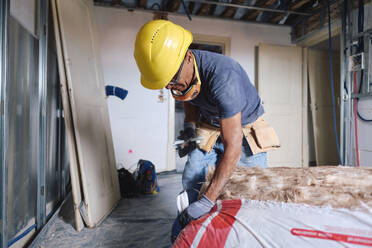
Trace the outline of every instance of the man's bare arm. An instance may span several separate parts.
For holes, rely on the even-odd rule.
[[[229,179],[236,165],[239,160],[241,155],[242,145],[242,139],[243,137],[241,123],[241,113],[239,113],[234,116],[230,118],[220,120],[221,132],[223,142],[224,146],[224,153],[222,159],[218,165],[215,171],[212,181],[205,194],[207,198],[214,202],[215,202],[219,195],[222,189]]]

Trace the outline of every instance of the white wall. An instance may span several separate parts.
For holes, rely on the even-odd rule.
[[[158,100],[159,91],[151,91],[142,87],[139,82],[139,73],[133,57],[135,36],[141,26],[152,19],[152,13],[134,12],[128,12],[127,10],[101,7],[95,7],[95,19],[97,26],[101,52],[105,84],[112,84],[129,90],[127,98],[123,101],[113,98],[108,99],[109,110],[116,158],[117,162],[127,168],[134,164],[139,158],[151,160],[156,166],[158,172],[167,169],[168,109],[168,92],[165,91],[166,99],[162,104]],[[260,43],[266,43],[284,45],[290,45],[290,27],[271,26],[193,17],[191,22],[184,16],[169,16],[170,20],[185,27],[195,34],[231,37],[231,56],[239,62],[246,70],[252,82],[254,82],[254,59],[255,47]]]

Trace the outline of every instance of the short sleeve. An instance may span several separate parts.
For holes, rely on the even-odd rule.
[[[213,97],[218,109],[219,114],[219,118],[226,119],[224,118],[229,118],[235,115],[243,110],[246,99],[246,95],[243,85],[241,81],[242,79],[239,73],[232,69],[222,75],[218,80],[218,86],[213,91]]]

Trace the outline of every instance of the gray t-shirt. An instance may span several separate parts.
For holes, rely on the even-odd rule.
[[[219,126],[219,119],[229,118],[241,112],[241,116],[242,126],[246,125],[253,122],[264,113],[259,96],[255,88],[251,83],[247,74],[238,62],[227,56],[222,55],[206,51],[196,50],[191,50],[195,57],[199,72],[201,83],[201,89],[199,95],[189,103],[197,106],[203,119],[213,125]]]

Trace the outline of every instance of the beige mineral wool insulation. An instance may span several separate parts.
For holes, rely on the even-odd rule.
[[[372,208],[372,168],[359,168],[335,166],[328,166],[304,168],[289,168],[285,167],[269,168],[252,168],[237,166],[230,179],[223,189],[218,199],[222,200],[242,198],[255,200],[298,203],[302,203],[317,206],[330,206],[336,208],[347,208],[352,209],[365,204]],[[207,175],[206,182],[202,185],[201,194],[205,191],[210,182],[214,172],[214,168],[210,167]]]

